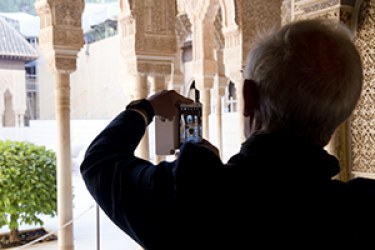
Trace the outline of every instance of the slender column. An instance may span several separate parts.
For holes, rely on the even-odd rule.
[[[84,0],[35,0],[35,8],[40,18],[39,46],[44,55],[50,70],[55,76],[56,85],[55,94],[55,103],[57,130],[57,192],[58,196],[57,207],[57,213],[59,222],[58,241],[58,250],[74,250],[73,227],[71,223],[73,219],[71,167],[70,120],[70,74],[76,70],[76,58],[83,45],[83,34],[81,20],[84,7]]]
[[[214,88],[215,108],[216,114],[216,120],[217,128],[216,133],[217,143],[217,147],[219,148],[221,156],[223,156],[222,133],[222,97],[224,96],[225,92],[225,88],[228,81],[226,76],[225,73],[225,69],[223,51],[223,47],[221,46],[217,46],[216,49],[216,54],[218,69],[218,73],[215,77]]]
[[[219,148],[221,155],[222,153],[223,148],[222,145],[222,103],[221,96],[218,92],[215,96],[215,100],[216,116],[216,129],[217,147]]]
[[[156,75],[160,74],[171,75],[171,65],[176,53],[176,35],[175,30],[176,4],[175,0],[165,0],[153,1],[139,0],[137,1],[120,1],[119,25],[121,53],[123,60],[127,65],[129,74],[136,76],[136,91],[135,98],[144,98],[148,95],[147,78],[138,74],[149,75]],[[149,143],[147,131],[136,152],[141,157],[150,160],[148,144]],[[158,88],[156,86],[151,88]]]
[[[153,94],[161,90],[162,90],[166,89],[165,84],[166,86],[165,80],[165,76],[160,74],[161,75],[157,74],[158,75],[153,75],[149,78],[150,80],[150,93]]]
[[[236,87],[237,99],[237,107],[238,121],[240,134],[239,132],[240,140],[240,142],[243,142],[246,138],[245,139],[244,126],[244,122],[245,122],[243,114],[243,108],[244,102],[242,93],[243,89],[243,79],[241,76],[240,79],[239,79],[234,82]]]
[[[135,83],[136,83],[134,92],[133,97],[134,95],[134,99],[139,99],[146,98],[148,94],[147,87],[147,79],[146,75],[142,74],[137,74],[135,78]],[[145,133],[142,139],[135,152],[135,154],[141,158],[149,160],[148,159],[150,158],[149,145],[149,136],[148,129],[146,129]]]
[[[72,184],[71,153],[70,130],[70,83],[69,74],[60,73],[56,73],[56,83],[55,96],[57,129],[58,133],[57,140],[57,166],[59,166],[57,169],[58,211],[57,210],[60,230],[58,231],[59,247],[60,250],[70,250],[74,249],[73,236],[73,224],[70,224],[64,228],[63,226],[72,220],[73,216],[72,199],[73,201],[72,190]]]
[[[201,101],[203,106],[202,115],[203,137],[209,140],[209,127],[210,101],[210,90],[213,86],[214,78],[217,73],[217,64],[214,53],[215,49],[214,38],[215,40],[214,28],[213,30],[216,15],[220,5],[218,1],[195,1],[194,4],[188,4],[189,1],[186,1],[184,6],[188,16],[192,24],[192,32],[193,52],[192,73],[195,79],[195,86],[200,91]]]
[[[204,138],[209,139],[209,123],[210,105],[211,99],[210,90],[209,88],[205,88],[200,91],[201,95],[201,101],[203,104],[202,114],[203,136]]]
[[[215,115],[216,123],[215,121],[216,129],[216,135],[214,139],[215,139],[215,143],[218,148],[220,151],[221,157],[222,155],[223,148],[222,139],[222,96],[224,96],[225,92],[225,88],[223,87],[219,87],[221,86],[220,82],[226,82],[226,78],[217,76],[215,79],[215,86],[213,90],[213,97],[215,101],[214,109],[215,111]]]

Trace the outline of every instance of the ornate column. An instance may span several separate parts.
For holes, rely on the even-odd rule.
[[[119,15],[120,37],[120,49],[124,64],[124,70],[137,79],[136,86],[130,86],[131,91],[138,91],[139,95],[133,93],[133,98],[145,98],[149,93],[149,87],[147,81],[147,75],[163,75],[165,78],[171,74],[171,65],[174,59],[176,52],[175,17],[176,13],[176,4],[174,0],[140,0],[134,1],[120,0],[120,5],[121,11]],[[137,150],[142,157],[149,159],[148,131],[142,141]]]
[[[73,219],[72,203],[71,162],[70,121],[70,74],[76,70],[76,61],[77,55],[83,44],[83,34],[81,24],[81,18],[84,7],[84,0],[36,0],[35,7],[40,18],[40,32],[39,37],[40,47],[44,54],[50,69],[55,75],[56,85],[55,93],[56,113],[56,118],[58,135],[57,148],[57,165],[58,217],[59,221],[58,244],[60,250],[74,250],[73,228],[73,224],[65,225]]]
[[[215,77],[214,87],[213,90],[213,94],[215,101],[215,105],[214,105],[216,117],[216,135],[215,137],[217,138],[216,145],[219,148],[221,155],[223,151],[222,138],[222,97],[224,96],[225,92],[225,87],[228,82],[228,80],[226,76],[225,75],[225,66],[223,62],[223,51],[221,47],[222,46],[218,46],[216,51],[218,67],[218,73]]]
[[[350,1],[345,1],[349,4],[341,4],[342,1],[338,0],[321,0],[319,1],[291,1],[291,20],[322,18],[340,21],[347,25],[350,29],[354,29],[355,20],[354,15],[354,2]],[[337,157],[340,161],[341,171],[337,177],[345,182],[351,178],[350,141],[349,128],[350,126],[348,121],[339,127],[332,137],[326,148],[329,152]]]
[[[214,54],[215,45],[214,42],[215,37],[214,30],[214,26],[215,18],[219,8],[220,4],[218,0],[208,0],[200,1],[188,0],[182,3],[184,6],[183,8],[186,12],[192,24],[193,41],[193,52],[192,73],[195,81],[195,85],[200,91],[200,95],[203,106],[202,114],[203,132],[203,137],[209,140],[209,119],[211,100],[210,91],[214,84],[214,78],[217,72],[217,65]]]
[[[133,100],[146,98],[148,95],[148,90],[147,86],[148,86],[147,80],[147,76],[144,73],[140,73],[135,76],[135,84],[134,84],[132,89],[133,95]],[[144,159],[148,159],[150,158],[149,145],[149,134],[147,128],[145,132],[145,133],[137,148],[135,152],[136,155]]]

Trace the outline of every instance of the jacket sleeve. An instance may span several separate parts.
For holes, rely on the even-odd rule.
[[[156,241],[164,239],[154,239],[155,230],[170,230],[173,219],[174,195],[174,179],[173,174],[174,162],[163,162],[156,166],[150,162],[136,157],[134,152],[145,131],[146,125],[142,116],[134,110],[125,110],[112,120],[109,124],[93,141],[88,148],[80,168],[81,173],[88,190],[104,212],[108,215],[111,220],[137,242],[143,246],[149,244],[145,241]]]

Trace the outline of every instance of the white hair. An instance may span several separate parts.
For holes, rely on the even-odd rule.
[[[258,41],[253,49],[249,54],[243,76],[256,82],[258,105],[254,111],[255,120],[260,121],[263,128],[270,131],[279,130],[287,130],[321,145],[326,145],[335,129],[350,116],[358,101],[362,86],[362,65],[359,53],[352,41],[350,31],[338,22],[314,19],[293,22],[282,27],[277,31],[269,34]]]

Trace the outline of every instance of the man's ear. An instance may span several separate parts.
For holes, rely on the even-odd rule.
[[[253,114],[255,106],[257,105],[257,91],[255,82],[252,80],[244,79],[243,90],[244,106],[243,115],[246,117],[250,116]]]

